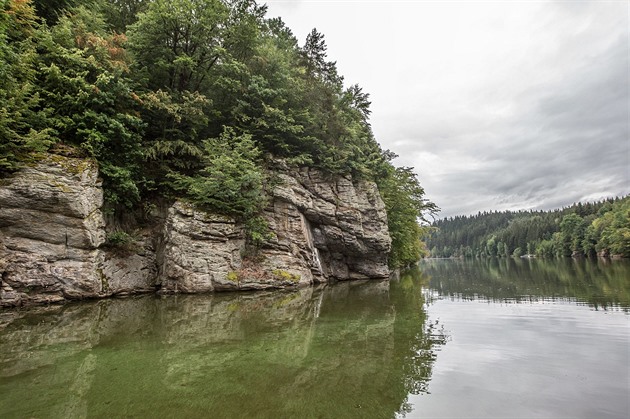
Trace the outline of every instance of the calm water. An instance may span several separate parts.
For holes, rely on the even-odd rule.
[[[146,417],[171,418],[368,418],[415,417],[623,418],[629,415],[630,264],[626,262],[547,262],[535,260],[461,261],[424,261],[419,267],[390,282],[355,282],[288,292],[198,296],[144,297],[80,303],[25,311],[0,311],[0,418]]]

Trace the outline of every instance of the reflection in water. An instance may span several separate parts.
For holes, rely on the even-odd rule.
[[[542,299],[567,299],[587,304],[597,309],[619,309],[628,312],[630,308],[630,263],[625,260],[607,260],[569,259],[553,260],[497,258],[493,259],[457,260],[425,260],[420,265],[420,270],[430,278],[430,287],[440,295],[445,295],[467,299],[486,298],[490,300],[514,301],[515,302]]]
[[[390,282],[366,281],[288,291],[193,296],[145,297],[105,300],[31,309],[0,311],[0,414],[1,418],[44,417],[69,418],[92,417],[225,417],[388,418],[405,414],[409,417],[622,417],[627,416],[628,314],[630,307],[629,262],[551,261],[504,259],[479,261],[432,260]]]
[[[409,411],[408,395],[426,392],[437,350],[446,340],[442,331],[427,321],[422,294],[422,277],[408,275],[395,282],[355,282],[320,288],[306,288],[291,292],[196,296],[146,297],[73,304],[25,311],[0,312],[0,411],[3,417],[273,417],[388,417]]]
[[[492,260],[428,260],[421,263],[416,273],[429,277],[425,300],[429,303],[425,308],[431,321],[441,324],[450,338],[432,365],[431,395],[409,396],[408,402],[414,409],[410,417],[453,418],[612,418],[630,418],[630,377],[628,368],[630,364],[629,261],[562,261],[496,259]]]

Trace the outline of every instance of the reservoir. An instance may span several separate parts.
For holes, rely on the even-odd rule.
[[[624,418],[629,416],[630,344],[630,265],[629,261],[508,259],[478,260],[426,260],[391,281],[359,281],[287,291],[201,295],[144,296],[72,303],[56,306],[0,311],[0,417],[5,418],[403,418]]]

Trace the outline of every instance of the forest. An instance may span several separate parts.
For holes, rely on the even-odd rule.
[[[524,256],[550,257],[578,257],[613,256],[630,257],[630,195],[623,198],[613,198],[597,202],[578,203],[568,207],[551,211],[521,211],[485,212],[470,216],[459,216],[435,221],[432,225],[432,231],[427,240],[431,257],[464,257],[468,258]]]
[[[253,0],[1,0],[0,39],[0,176],[6,176],[49,153],[96,159],[103,182],[107,210],[110,215],[141,214],[158,199],[183,198],[206,210],[228,215],[245,222],[253,245],[265,238],[266,226],[260,215],[267,202],[266,193],[273,184],[273,160],[279,158],[294,166],[308,165],[319,168],[329,174],[376,181],[387,209],[389,230],[393,241],[390,264],[393,268],[410,264],[426,253],[421,222],[438,208],[428,200],[412,168],[394,166],[395,153],[381,148],[370,127],[370,96],[357,84],[347,85],[334,62],[328,60],[324,35],[313,28],[302,46],[280,18],[267,18],[266,7]]]

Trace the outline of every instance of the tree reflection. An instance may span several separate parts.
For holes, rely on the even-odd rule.
[[[397,280],[348,282],[322,288],[304,288],[296,291],[225,295],[153,297],[103,301],[24,311],[4,312],[0,338],[0,410],[11,416],[46,416],[46,412],[83,412],[83,416],[238,417],[340,417],[375,418],[388,417],[409,412],[408,395],[428,392],[433,366],[440,347],[448,340],[439,325],[427,319],[423,289],[426,278],[416,272],[406,274]]]
[[[463,298],[482,298],[505,301],[524,301],[534,299],[574,299],[579,303],[587,304],[596,309],[620,309],[628,312],[630,304],[630,262],[622,260],[611,260],[566,259],[554,260],[497,258],[491,259],[459,260],[426,260],[421,263],[421,272],[430,278],[430,287],[438,291],[440,295],[457,296]]]

